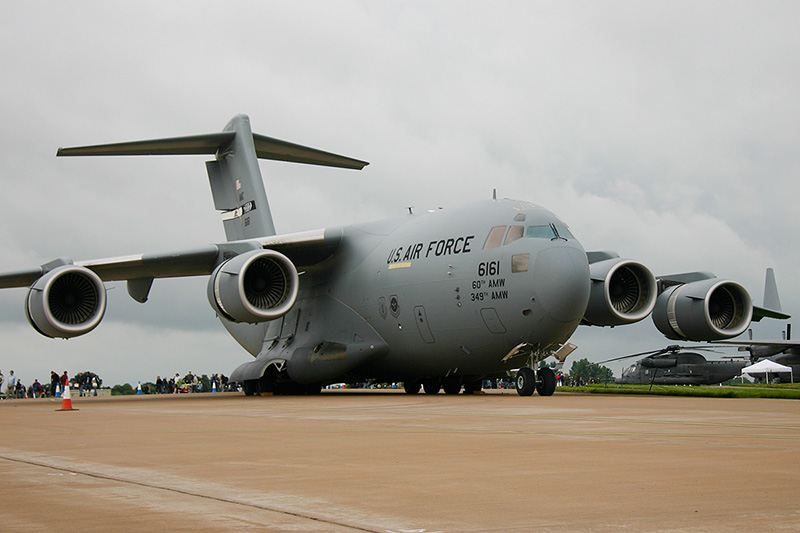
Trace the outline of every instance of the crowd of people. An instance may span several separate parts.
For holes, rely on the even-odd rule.
[[[0,399],[60,397],[69,381],[67,370],[60,375],[54,371],[51,371],[49,382],[42,383],[36,378],[27,388],[16,375],[12,369],[6,377],[0,370]],[[76,375],[72,383],[73,386],[77,386],[79,395],[82,396],[96,394],[96,390],[102,385],[102,380],[95,374],[91,372],[83,372]]]
[[[203,379],[199,376],[194,374],[191,371],[182,378],[177,372],[173,377],[167,378],[157,377],[156,381],[152,384],[146,384],[142,385],[142,392],[145,394],[168,394],[224,391],[233,386],[229,381],[227,375],[214,373],[209,379],[209,385],[204,387]],[[236,390],[232,388],[229,390]]]
[[[0,370],[0,399],[61,397],[68,382],[72,394],[76,394],[80,397],[87,396],[98,396],[97,390],[102,388],[103,381],[96,373],[87,371],[78,373],[71,379],[66,370],[61,374],[51,371],[49,382],[41,382],[36,378],[28,387],[23,383],[12,369],[6,377]],[[195,374],[191,372],[182,377],[177,373],[170,378],[158,376],[155,381],[142,384],[132,390],[129,385],[125,384],[128,389],[122,392],[115,392],[118,386],[114,387],[112,394],[129,394],[141,391],[144,394],[162,394],[233,391],[237,390],[236,385],[229,382],[229,378],[221,373],[216,373],[211,376]]]

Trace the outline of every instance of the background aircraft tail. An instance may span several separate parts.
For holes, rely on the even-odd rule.
[[[767,268],[766,272],[763,307],[776,311],[782,311],[776,282],[773,268]]]
[[[252,133],[248,115],[236,115],[227,125],[222,132],[202,135],[58,149],[57,156],[141,155],[214,154],[215,159],[206,163],[209,180],[216,210],[222,211],[227,241],[240,240],[275,235],[276,232],[257,158],[354,169],[361,169],[369,163]]]

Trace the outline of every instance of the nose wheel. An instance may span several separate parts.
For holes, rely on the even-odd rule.
[[[556,386],[556,380],[554,372],[549,368],[540,368],[536,371],[527,367],[523,367],[518,370],[515,382],[517,393],[521,396],[531,396],[535,390],[540,396],[550,396],[554,394]]]

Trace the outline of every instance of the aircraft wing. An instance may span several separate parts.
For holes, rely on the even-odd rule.
[[[104,281],[113,281],[142,278],[171,277],[191,276],[209,274],[213,269],[220,252],[220,246],[210,245],[202,248],[158,254],[144,254],[93,260],[73,263],[69,258],[61,258],[41,266],[19,271],[0,273],[0,288],[28,287],[45,274],[57,267],[74,264],[92,270]]]
[[[752,320],[757,322],[764,318],[771,318],[775,319],[784,320],[791,318],[791,315],[778,311],[762,307],[754,306],[753,315]]]
[[[780,310],[780,305],[777,298],[777,288],[773,289],[775,295],[771,299],[765,298],[765,306],[762,307],[754,305],[753,310],[752,321],[758,322],[765,318],[770,318],[782,320],[791,318],[791,315],[785,313]],[[666,288],[677,285],[681,285],[715,278],[716,276],[709,272],[690,272],[656,277],[662,288]],[[764,292],[768,292],[775,282],[773,277],[771,283]],[[771,303],[778,308],[768,308],[767,305]],[[768,276],[772,275],[768,271]]]
[[[103,282],[127,280],[133,280],[208,275],[223,261],[250,250],[274,250],[286,256],[297,266],[306,266],[318,263],[333,254],[341,241],[341,228],[325,229],[273,236],[243,241],[235,241],[170,252],[132,255],[75,262],[68,258],[60,258],[41,266],[23,270],[0,273],[0,288],[29,287],[49,272],[61,266],[72,265],[85,268],[95,273]]]

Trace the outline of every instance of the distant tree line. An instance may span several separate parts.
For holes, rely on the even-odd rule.
[[[580,360],[573,362],[569,372],[570,377],[577,380],[581,380],[585,382],[595,381],[596,382],[605,382],[613,380],[613,371],[607,367],[591,362],[584,358]]]

